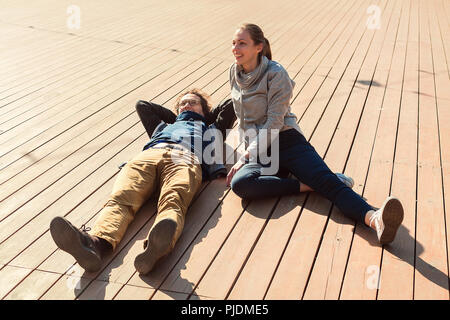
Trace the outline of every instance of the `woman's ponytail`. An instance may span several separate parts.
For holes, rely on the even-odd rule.
[[[264,37],[264,41],[263,50],[261,51],[261,55],[264,56],[265,56],[270,60],[272,60],[272,56],[271,51],[270,44],[267,38]]]

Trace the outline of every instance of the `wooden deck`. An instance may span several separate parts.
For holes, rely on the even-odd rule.
[[[0,298],[5,299],[398,299],[449,299],[450,161],[450,1],[446,0],[315,0],[257,1],[183,0],[161,1],[152,0],[120,1],[0,0]],[[97,275],[84,273],[69,255],[57,249],[49,234],[50,219],[61,214],[78,226],[92,226],[111,189],[120,164],[139,152],[148,139],[134,109],[137,99],[150,100],[171,107],[175,97],[187,87],[200,87],[212,95],[214,104],[229,96],[228,69],[232,62],[231,39],[236,27],[244,21],[260,24],[271,42],[273,58],[282,64],[296,83],[292,108],[298,117],[301,129],[333,171],[344,172],[354,178],[356,191],[377,207],[390,193],[402,199],[406,216],[395,241],[390,246],[378,246],[375,233],[343,216],[331,203],[315,193],[243,203],[220,179],[205,184],[187,214],[185,229],[173,252],[162,260],[152,273],[144,278],[136,273],[133,263],[153,222],[156,208],[151,200],[137,215],[122,242]],[[77,21],[77,11],[67,11],[73,3],[79,7],[81,20]]]

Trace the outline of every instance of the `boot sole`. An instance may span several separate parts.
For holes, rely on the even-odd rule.
[[[386,244],[391,243],[395,238],[397,231],[403,220],[404,216],[404,211],[401,202],[396,198],[392,197],[387,200],[383,206],[383,211],[382,218],[384,225],[384,229],[380,238],[380,244]]]
[[[88,272],[97,272],[101,267],[101,259],[96,255],[94,251],[89,248],[84,246],[81,239],[82,235],[79,230],[75,229],[64,217],[56,217],[51,221],[50,230],[53,240],[60,249],[72,255],[80,266]]]
[[[148,241],[147,246],[143,252],[137,256],[136,256],[134,264],[136,269],[140,274],[144,275],[150,272],[153,268],[156,262],[162,257],[170,252],[171,248],[171,243],[175,234],[177,226],[176,222],[172,220],[161,220],[151,231],[148,236]]]

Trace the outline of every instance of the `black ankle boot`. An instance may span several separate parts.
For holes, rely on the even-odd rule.
[[[74,257],[79,265],[88,272],[94,272],[99,271],[102,265],[102,258],[110,251],[112,251],[112,247],[109,243],[105,244],[106,240],[92,236],[87,233],[88,229],[83,225],[80,230],[75,227],[66,219],[62,217],[55,217],[51,222],[50,227],[50,231],[53,239],[58,247],[62,250],[68,253]]]
[[[169,219],[165,219],[158,222],[152,229],[144,243],[144,252],[136,256],[134,264],[136,269],[140,274],[144,275],[148,273],[152,270],[159,259],[170,252],[172,248],[172,242],[176,232],[177,224],[175,221]]]
[[[95,236],[91,236],[90,234],[90,236],[92,239],[95,247],[97,248],[101,258],[102,259],[108,255],[113,251],[113,248],[111,244],[106,240],[102,238]]]

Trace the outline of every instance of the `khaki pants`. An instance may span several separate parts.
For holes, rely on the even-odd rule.
[[[140,153],[122,168],[114,184],[111,196],[100,213],[90,234],[106,240],[111,243],[114,250],[123,237],[128,226],[132,221],[136,213],[157,188],[160,189],[156,218],[152,228],[160,221],[164,219],[171,219],[177,222],[177,229],[172,244],[172,249],[182,232],[186,212],[194,196],[200,187],[202,180],[202,173],[200,164],[190,161],[173,161],[172,154],[180,151],[166,147],[161,149],[148,149]]]

